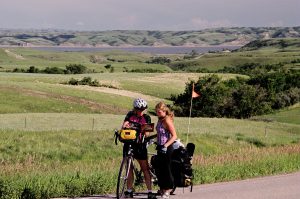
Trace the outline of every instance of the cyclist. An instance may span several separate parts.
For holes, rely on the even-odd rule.
[[[141,140],[137,140],[139,141],[131,145],[134,151],[134,157],[139,163],[144,175],[145,181],[148,191],[148,198],[151,199],[155,199],[157,194],[153,193],[152,194],[151,178],[149,170],[148,157],[147,152],[146,143],[141,142]],[[141,125],[144,124],[151,123],[151,117],[145,113],[146,110],[148,106],[146,101],[142,98],[138,98],[133,101],[133,110],[129,111],[126,116],[123,123],[122,128],[130,128],[132,124],[136,124],[137,123]],[[133,180],[134,182],[133,171],[131,167],[129,174],[127,184],[127,191],[125,191],[125,197],[129,198],[133,198]],[[127,151],[129,144],[125,143],[123,147],[123,155]]]

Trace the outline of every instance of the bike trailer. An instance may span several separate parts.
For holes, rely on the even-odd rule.
[[[196,146],[192,143],[188,143],[186,147],[181,146],[173,151],[171,161],[171,168],[174,180],[174,183],[175,187],[186,187],[191,186],[191,192],[192,190],[193,182],[193,178],[192,159],[195,147]]]

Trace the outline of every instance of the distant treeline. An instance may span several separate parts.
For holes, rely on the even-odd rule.
[[[277,71],[275,72],[265,73],[254,75],[249,79],[238,77],[234,79],[223,81],[216,75],[211,75],[200,78],[195,82],[192,81],[187,84],[184,93],[176,96],[174,95],[170,97],[174,102],[174,109],[177,116],[188,116],[192,90],[192,84],[195,83],[195,91],[199,93],[200,97],[193,99],[192,117],[217,117],[240,118],[248,118],[257,115],[267,114],[279,109],[290,106],[300,101],[300,72],[282,71]]]
[[[60,68],[56,67],[47,67],[44,69],[40,69],[34,66],[30,66],[28,69],[18,68],[13,69],[12,73],[13,72],[24,73],[38,73],[55,74],[83,74],[87,72],[87,67],[83,65],[79,64],[70,64],[65,66],[65,69]]]

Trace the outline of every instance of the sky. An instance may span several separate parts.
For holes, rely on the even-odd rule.
[[[185,30],[200,30],[208,28],[229,27],[285,27],[300,26],[300,0],[0,0],[0,29],[56,29],[88,31],[123,30],[170,30],[174,31]]]

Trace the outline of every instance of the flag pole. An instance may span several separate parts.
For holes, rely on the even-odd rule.
[[[191,99],[190,108],[189,116],[188,129],[186,141],[186,144],[188,144],[188,137],[190,129],[190,123],[192,110],[192,106],[193,98],[199,97],[201,95],[197,93],[196,93],[194,89],[194,82],[192,85]]]
[[[193,96],[191,97],[190,110],[189,115],[188,128],[187,136],[186,141],[186,146],[188,143],[188,138],[190,127],[191,114],[192,110],[192,106]]]

